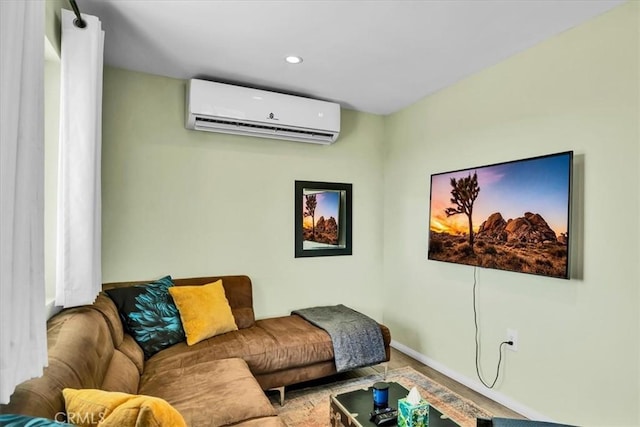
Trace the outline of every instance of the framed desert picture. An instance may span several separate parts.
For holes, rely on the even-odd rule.
[[[352,251],[351,236],[352,238],[351,225],[352,220],[351,211],[352,184],[306,181],[295,181],[295,221],[295,257],[306,257],[344,255],[351,255]]]
[[[560,278],[569,279],[570,216],[573,151],[565,152],[431,175],[428,259]]]

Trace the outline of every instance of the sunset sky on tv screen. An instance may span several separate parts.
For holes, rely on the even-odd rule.
[[[477,173],[480,191],[473,207],[473,224],[474,232],[493,213],[500,212],[505,220],[520,217],[526,212],[538,213],[545,219],[552,230],[558,235],[567,232],[568,216],[568,202],[570,187],[569,175],[571,158],[569,152],[561,155],[552,156],[468,169],[455,172],[432,175],[430,226],[430,231],[452,234],[463,234],[468,232],[468,218],[464,215],[445,216],[445,208],[453,206],[450,201],[452,187],[450,183],[451,178],[460,179]]]

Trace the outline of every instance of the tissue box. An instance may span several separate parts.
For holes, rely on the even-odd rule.
[[[429,419],[429,403],[423,399],[418,405],[413,405],[408,402],[406,398],[398,399],[398,427],[427,427]]]

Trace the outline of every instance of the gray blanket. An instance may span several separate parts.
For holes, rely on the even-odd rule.
[[[354,310],[343,305],[336,305],[295,310],[291,313],[302,317],[311,323],[325,330],[331,337],[334,349],[334,354],[337,371],[341,372],[356,368],[380,363],[386,360],[386,356],[382,334],[378,322]]]

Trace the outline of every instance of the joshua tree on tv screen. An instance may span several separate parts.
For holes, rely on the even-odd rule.
[[[460,214],[464,214],[468,217],[469,243],[472,252],[473,250],[474,241],[473,222],[472,218],[473,212],[473,206],[480,190],[478,183],[477,175],[474,171],[474,175],[458,179],[451,178],[450,183],[453,188],[451,192],[452,197],[450,201],[456,208],[449,207],[444,210],[447,217]]]

